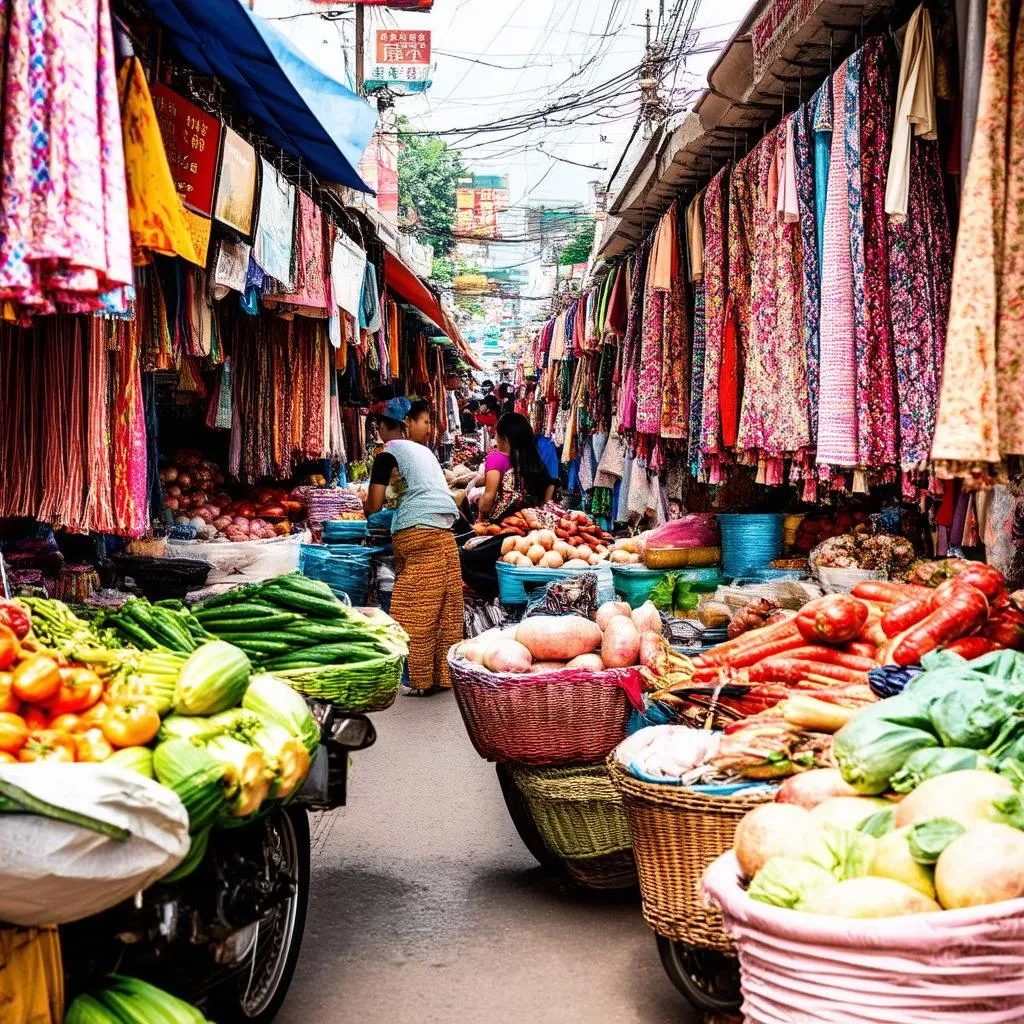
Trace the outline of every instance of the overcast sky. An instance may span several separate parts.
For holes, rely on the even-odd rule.
[[[477,134],[473,137],[445,136],[462,151],[465,164],[477,173],[509,175],[512,204],[539,201],[588,204],[592,195],[591,180],[606,180],[633,128],[640,105],[636,73],[644,48],[646,10],[657,22],[658,0],[436,0],[433,12],[423,14],[368,8],[368,37],[376,27],[431,29],[434,60],[433,85],[425,95],[399,98],[398,109],[420,129],[436,131],[479,127],[513,115],[529,123],[529,131],[512,138],[513,130]],[[309,57],[340,78],[344,45],[353,38],[351,25],[328,22],[316,14],[293,16],[309,8],[316,0],[257,0],[256,11],[271,18]],[[713,52],[691,55],[673,65],[676,93],[703,86],[716,46],[726,41],[752,0],[698,0],[691,40]],[[612,86],[596,115],[593,106],[556,115],[569,124],[545,124],[536,113],[549,103],[581,95],[628,73],[622,84]],[[667,23],[676,0],[665,0]],[[336,6],[350,18],[351,5]],[[601,170],[574,164],[600,165]]]

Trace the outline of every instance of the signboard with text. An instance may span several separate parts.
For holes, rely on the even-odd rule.
[[[365,87],[368,91],[386,86],[394,92],[423,92],[430,86],[431,54],[431,32],[401,29],[378,29],[376,33],[375,59],[366,76]]]
[[[458,236],[470,236],[483,239],[499,238],[498,215],[508,209],[509,201],[508,180],[501,176],[474,176],[460,181],[456,191],[456,214],[455,231]]]

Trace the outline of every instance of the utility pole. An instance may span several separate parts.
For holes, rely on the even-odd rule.
[[[355,67],[356,91],[358,95],[364,95],[365,67],[365,6],[361,3],[355,3]]]

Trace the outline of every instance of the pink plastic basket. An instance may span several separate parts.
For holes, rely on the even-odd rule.
[[[492,673],[479,665],[454,657],[454,647],[448,658],[455,696],[472,743],[480,755],[489,760],[530,765],[586,764],[600,761],[624,738],[631,708],[641,706],[641,680],[636,669],[611,669],[596,673],[573,669],[530,675]]]
[[[734,939],[740,961],[745,1024],[975,1024],[1019,1024],[1024,1018],[1024,898],[971,909],[880,919],[856,920],[776,908],[750,899],[743,890],[734,853],[717,858],[704,875],[704,891],[722,910],[726,932]]]

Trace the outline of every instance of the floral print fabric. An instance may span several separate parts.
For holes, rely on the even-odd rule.
[[[701,452],[712,482],[717,482],[719,458],[721,454],[721,425],[719,395],[725,316],[725,234],[723,185],[726,172],[724,167],[713,177],[704,194],[704,303],[705,343],[701,414]]]
[[[693,326],[693,338],[688,438],[688,457],[691,475],[698,479],[701,475],[703,466],[700,449],[700,441],[702,422],[702,403],[704,374],[705,330],[704,288],[702,280],[696,280],[693,286],[694,305]]]
[[[813,98],[794,113],[794,149],[797,202],[802,248],[803,321],[809,410],[809,425],[812,443],[817,429],[819,379],[819,338],[820,320],[819,260],[815,184],[815,147],[814,114],[817,98]]]

